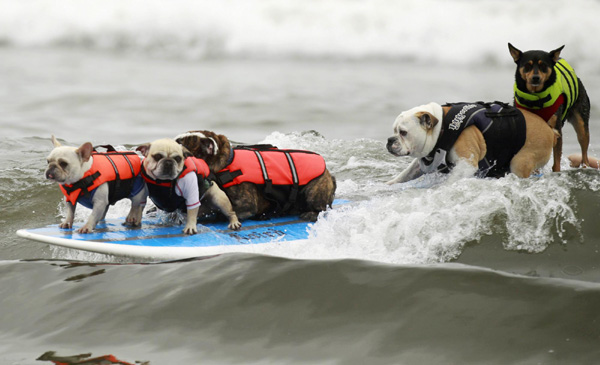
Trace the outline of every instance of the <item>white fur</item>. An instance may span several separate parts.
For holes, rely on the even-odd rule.
[[[441,122],[443,118],[443,110],[440,104],[432,102],[429,104],[418,106],[403,112],[395,119],[393,126],[394,130],[394,134],[388,141],[388,150],[393,154],[397,156],[410,156],[415,158],[408,167],[393,179],[386,183],[391,184],[408,181],[417,178],[423,174],[418,160],[428,155],[433,149],[437,143],[441,128]],[[421,123],[416,114],[423,112],[428,112],[439,121],[430,132]]]
[[[392,147],[391,153],[398,156],[411,156],[417,158],[421,158],[427,156],[433,149],[437,141],[441,127],[441,121],[443,117],[443,111],[441,105],[432,102],[428,104],[419,106],[403,112],[397,117],[393,125],[394,129],[394,134],[397,138],[397,142]],[[430,134],[422,125],[419,120],[415,115],[420,112],[427,112],[433,115],[439,121]],[[406,135],[402,136],[400,131],[405,131]]]
[[[70,185],[79,181],[88,170],[92,167],[93,159],[91,155],[92,146],[90,142],[83,143],[79,148],[67,146],[62,146],[54,136],[51,137],[55,148],[51,152],[47,158],[48,164],[45,174],[47,179],[54,181],[59,184],[65,185]],[[93,207],[91,213],[83,227],[78,229],[77,233],[91,233],[95,228],[98,222],[104,218],[109,207],[109,189],[106,182],[97,187],[92,202]],[[138,194],[131,198],[131,208],[125,222],[126,225],[135,226],[140,226],[142,217],[143,209],[146,203],[147,193],[145,186]],[[68,229],[72,228],[76,206],[65,200],[66,216],[62,223],[58,227]],[[65,164],[65,168],[60,164]]]

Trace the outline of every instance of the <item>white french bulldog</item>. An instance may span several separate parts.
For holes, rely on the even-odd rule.
[[[187,215],[186,223],[183,232],[187,234],[197,234],[197,219],[200,209],[200,201],[205,200],[210,204],[219,209],[229,220],[229,228],[236,230],[242,227],[228,197],[215,183],[204,179],[209,173],[207,165],[205,176],[199,173],[188,173],[180,177],[186,166],[186,158],[192,158],[188,151],[173,139],[165,138],[141,145],[137,148],[145,157],[143,163],[143,174],[148,186],[150,197],[158,208],[170,212],[185,207]],[[201,159],[197,163],[206,165]],[[201,186],[205,187],[206,191],[201,191]],[[204,181],[198,181],[199,177]]]
[[[446,151],[439,151],[438,140],[442,132],[444,118],[452,108],[451,104],[443,106],[433,102],[428,104],[419,106],[403,112],[396,118],[393,125],[394,135],[389,138],[386,146],[389,152],[396,156],[410,156],[415,158],[407,168],[386,184],[400,183],[416,179],[424,174],[437,171],[437,167],[448,162],[453,166],[461,159],[466,160],[470,165],[478,167],[479,162],[483,160],[488,152],[487,139],[497,135],[485,137],[476,125],[470,125],[463,129],[450,149]],[[539,117],[525,110],[511,110],[515,114],[522,113],[526,128],[522,128],[525,142],[520,149],[507,157],[509,164],[506,169],[520,177],[529,177],[532,172],[545,166],[548,161],[558,135],[556,131],[551,128]],[[462,123],[464,118],[454,118],[446,128],[460,130],[457,126],[451,123]],[[476,103],[465,103],[458,115],[472,108],[479,107]],[[436,152],[432,158],[432,154],[435,148]]]
[[[63,146],[53,135],[52,137],[54,148],[47,158],[48,166],[45,172],[46,178],[59,184],[63,189],[79,182],[94,165],[93,148],[91,143],[87,142],[78,147]],[[107,181],[93,189],[93,198],[91,196],[92,212],[84,225],[76,231],[80,233],[91,233],[95,228],[98,222],[104,218],[108,210],[109,204],[109,185]],[[140,179],[139,191],[128,197],[131,201],[131,208],[124,225],[140,226],[144,207],[147,199],[147,191],[143,183]],[[66,217],[59,227],[65,229],[72,229],[76,206],[77,205],[65,198]],[[85,192],[76,197],[78,202],[84,198]],[[135,156],[140,165],[139,157]]]

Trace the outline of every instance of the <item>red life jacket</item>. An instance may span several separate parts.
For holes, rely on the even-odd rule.
[[[243,147],[234,147],[233,152],[233,157],[230,164],[215,174],[217,182],[221,188],[225,188],[246,182],[264,186],[264,191],[267,198],[277,203],[284,211],[295,203],[299,188],[306,185],[313,180],[319,177],[325,172],[326,166],[324,158],[315,152],[300,150],[290,150],[273,148],[267,149],[259,149]]]
[[[135,190],[134,195],[141,189],[138,183],[133,189],[135,177],[139,176],[141,169],[141,160],[135,152],[92,152],[91,156],[93,160],[91,168],[85,173],[82,179],[71,185],[63,184],[59,186],[65,196],[67,201],[74,205],[79,201],[84,206],[91,208],[91,201],[81,199],[87,194],[94,191],[98,187],[104,183],[109,183],[109,203],[112,205],[117,201],[131,195],[132,189]]]
[[[147,183],[149,196],[155,205],[160,209],[168,212],[172,212],[178,209],[186,210],[186,206],[185,197],[178,196],[175,191],[177,180],[192,172],[196,173],[198,180],[199,195],[201,198],[210,186],[205,183],[205,179],[209,176],[210,172],[209,168],[205,161],[201,159],[193,157],[187,157],[184,161],[184,168],[180,174],[173,180],[166,180],[154,179],[148,175],[143,166],[141,174],[143,178]]]

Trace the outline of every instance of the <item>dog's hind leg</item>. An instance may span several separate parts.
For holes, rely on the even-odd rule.
[[[263,214],[271,212],[271,203],[264,198],[262,193],[254,183],[244,182],[243,183],[226,188],[224,190],[231,203],[233,209],[237,216],[238,220],[242,221],[249,218],[264,219]]]
[[[316,221],[320,212],[325,210],[332,205],[334,198],[336,187],[335,177],[331,176],[328,170],[324,170],[326,171],[318,178],[310,182],[301,192],[305,197],[306,201],[306,209],[300,214],[300,218],[307,221]]]
[[[523,155],[522,156],[516,155],[512,160],[510,164],[510,171],[520,178],[526,178],[530,177],[534,170],[534,164],[530,158]]]
[[[560,162],[561,164],[562,148],[562,132],[560,132],[561,134],[557,139],[556,143],[553,148],[553,162],[552,171],[555,172],[559,172],[561,169]]]
[[[590,105],[589,97],[582,82],[578,78],[579,95],[569,114],[567,116],[568,121],[572,124],[575,130],[581,150],[581,165],[585,167],[590,166],[588,154],[589,140],[590,140],[589,131]]]
[[[526,113],[527,131],[527,137],[524,145],[513,157],[510,163],[510,171],[519,177],[523,178],[527,178],[536,170],[543,168],[549,162],[552,152],[552,146],[556,147],[558,134],[556,130],[550,129],[542,119],[530,113]],[[556,149],[554,152],[556,158]]]
[[[569,121],[573,126],[575,130],[577,137],[581,150],[582,161],[581,162],[582,166],[586,167],[590,166],[590,164],[587,152],[588,152],[589,142],[590,137],[589,134],[589,126],[582,116],[579,112],[575,111],[572,117]]]

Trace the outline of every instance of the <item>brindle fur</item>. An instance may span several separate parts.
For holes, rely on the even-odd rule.
[[[309,221],[316,221],[320,212],[325,210],[332,205],[336,188],[336,180],[327,169],[323,174],[300,189],[297,200],[297,204],[286,214],[299,214],[301,219]],[[267,217],[276,212],[276,205],[266,198],[260,186],[246,182],[223,189],[231,201],[233,207],[240,221],[251,217],[260,218]],[[232,147],[227,137],[210,131],[204,130],[200,131],[193,131],[189,133],[200,133],[215,140],[218,146],[218,154],[211,154],[210,141],[195,135],[186,135],[176,140],[189,150],[194,156],[205,160],[212,173],[218,172],[226,166],[229,159]]]

